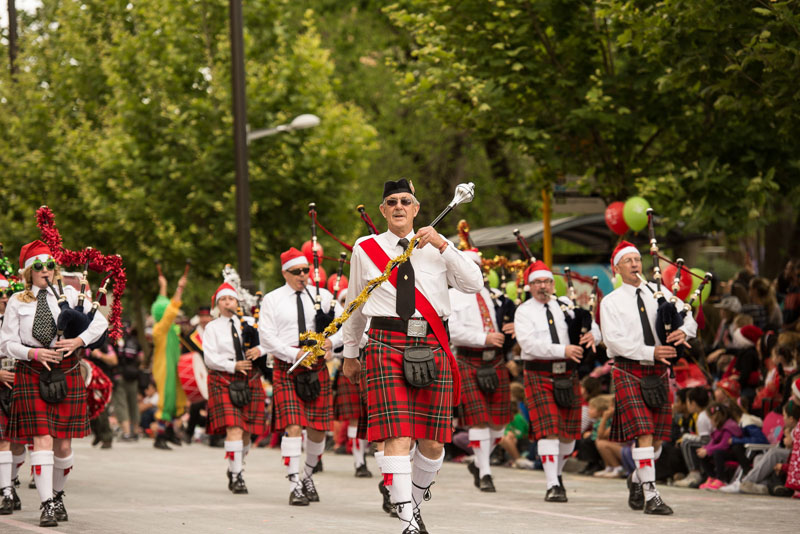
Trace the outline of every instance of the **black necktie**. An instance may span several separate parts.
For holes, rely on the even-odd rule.
[[[297,312],[297,316],[298,330],[300,334],[306,332],[305,314],[303,305],[302,300],[302,292],[297,290],[296,294]]]
[[[551,337],[552,344],[560,344],[560,342],[557,331],[556,326],[554,323],[554,318],[552,314],[548,304],[545,304],[546,314],[547,319]]]
[[[235,327],[234,319],[232,317],[230,320],[234,347],[236,356],[235,358],[237,362],[238,361],[244,360],[244,356],[241,345],[239,335]]]
[[[415,310],[415,277],[413,268],[410,259],[398,266],[397,287],[396,312],[401,319],[408,320],[413,314]],[[403,238],[398,241],[398,246],[402,247],[404,252],[409,244],[408,239]]]
[[[642,289],[636,289],[637,299],[637,308],[638,308],[644,336],[645,345],[650,346],[655,346],[655,339],[649,321],[644,303],[641,297]]]
[[[47,302],[47,294],[45,290],[40,289],[37,296],[37,304],[34,319],[32,333],[33,337],[42,344],[43,347],[49,347],[57,332],[56,325],[51,311]]]

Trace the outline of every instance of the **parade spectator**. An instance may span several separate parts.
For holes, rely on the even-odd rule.
[[[708,476],[706,482],[700,485],[700,489],[717,490],[726,484],[722,480],[725,476],[725,462],[733,457],[730,448],[732,438],[741,437],[742,431],[736,421],[728,404],[716,402],[711,404],[706,410],[714,428],[709,442],[697,450],[697,456],[701,458],[704,469]]]
[[[784,463],[789,459],[791,451],[784,446],[783,436],[791,434],[800,419],[800,404],[788,401],[782,410],[784,424],[783,434],[777,443],[772,446],[763,454],[757,456],[754,460],[752,469],[742,479],[738,489],[741,493],[765,495],[770,494],[770,489],[782,485],[776,473],[776,466]]]
[[[521,451],[525,451],[529,448],[530,442],[528,441],[529,429],[529,418],[527,406],[525,399],[525,390],[523,385],[518,382],[511,382],[510,387],[513,408],[515,412],[511,422],[506,426],[505,433],[500,443],[500,447],[504,450],[509,457],[513,466],[522,469],[533,469],[535,463],[528,458],[524,457]]]
[[[117,354],[113,347],[110,343],[105,343],[102,347],[91,350],[86,348],[86,355],[94,364],[98,369],[108,377],[112,377],[117,366],[118,360]],[[113,434],[109,420],[109,409],[112,405],[108,404],[99,415],[90,421],[90,425],[94,438],[92,444],[94,446],[102,442],[101,448],[108,449],[112,447],[112,442]]]
[[[627,475],[622,465],[622,455],[623,443],[610,440],[611,426],[614,414],[614,409],[613,397],[607,400],[608,406],[603,412],[597,424],[595,438],[595,442],[598,452],[602,459],[605,466],[604,470],[594,473],[594,477],[609,478],[623,478]]]
[[[588,403],[588,412],[590,420],[592,421],[591,426],[582,433],[582,437],[578,442],[576,447],[578,451],[578,459],[588,462],[586,466],[581,472],[581,474],[592,475],[598,472],[603,471],[605,466],[597,448],[596,442],[598,435],[598,430],[602,416],[610,407],[613,401],[613,397],[609,395],[598,395],[590,399]],[[606,419],[606,425],[610,425],[610,420]]]
[[[741,312],[742,304],[736,296],[729,295],[722,298],[722,300],[713,306],[719,309],[721,319],[712,343],[710,349],[712,351],[720,349],[730,348],[734,329],[733,324],[734,318]]]
[[[710,401],[707,388],[702,387],[696,387],[689,390],[686,401],[687,411],[691,414],[696,415],[695,433],[686,434],[682,436],[680,445],[683,458],[689,472],[685,478],[676,482],[675,485],[679,487],[689,487],[696,488],[703,482],[697,450],[709,442],[713,427],[709,416],[705,410]]]
[[[112,403],[114,407],[114,413],[122,430],[121,441],[133,441],[139,438],[135,430],[139,419],[139,411],[137,396],[139,387],[140,367],[142,356],[142,351],[139,344],[135,327],[128,327],[119,342],[118,359],[118,365],[114,374],[114,389],[112,397]]]
[[[748,288],[748,294],[750,298],[750,303],[742,306],[742,312],[753,317],[754,325],[763,330],[771,329],[776,330],[782,326],[783,320],[782,313],[777,303],[774,292],[768,280],[760,277],[757,277],[750,280]]]
[[[758,391],[753,403],[753,409],[764,415],[780,407],[786,393],[788,396],[787,385],[791,385],[791,378],[796,376],[796,347],[788,344],[783,344],[776,347],[771,354],[772,367],[768,372],[763,383],[763,387]]]
[[[800,316],[800,259],[794,259],[788,261],[783,271],[778,277],[776,281],[776,296],[778,300],[783,306],[783,320],[784,324],[794,323]]]

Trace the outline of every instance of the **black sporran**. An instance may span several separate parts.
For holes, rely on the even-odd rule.
[[[318,371],[312,371],[310,372],[302,372],[296,375],[294,379],[295,385],[295,390],[299,398],[304,402],[312,402],[318,398],[321,392],[321,385],[319,381]]]
[[[476,379],[479,389],[486,394],[492,394],[498,388],[500,384],[497,372],[494,366],[480,366],[476,372]]]
[[[55,368],[51,370],[42,370],[39,375],[39,389],[41,398],[47,403],[56,404],[62,402],[65,398],[67,394],[67,387],[66,378],[64,373],[60,368]]]
[[[554,399],[558,407],[563,408],[570,408],[573,406],[574,396],[573,379],[568,377],[562,377],[560,378],[553,378],[553,383]]]
[[[0,385],[0,408],[6,415],[10,417],[11,413],[12,394],[12,390],[4,385]]]
[[[228,390],[231,401],[233,405],[239,408],[242,408],[250,404],[252,397],[248,382],[243,380],[232,380],[228,386]]]
[[[422,388],[426,387],[433,383],[438,375],[438,371],[432,349],[426,346],[416,346],[405,348],[403,356],[403,364],[404,376],[407,383],[413,387]]]
[[[640,380],[640,386],[644,402],[647,407],[653,410],[659,409],[668,401],[668,394],[667,389],[661,376],[655,375],[643,376]]]

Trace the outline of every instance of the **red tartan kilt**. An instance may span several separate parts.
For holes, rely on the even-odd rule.
[[[665,387],[669,390],[666,365],[657,362],[654,366],[643,366],[637,363],[616,359],[614,363],[613,374],[613,383],[615,390],[615,407],[610,436],[611,441],[626,442],[643,435],[653,434],[655,440],[669,441],[672,419],[671,393],[666,403],[657,410],[652,410],[645,405],[638,380],[626,373],[632,374],[638,377],[653,375],[662,376]]]
[[[390,438],[409,437],[416,439],[430,439],[441,443],[450,442],[452,437],[453,391],[453,377],[446,353],[441,348],[435,336],[431,334],[426,338],[408,338],[405,334],[383,330],[369,329],[370,340],[365,348],[368,419],[367,439],[371,441],[383,441]],[[403,350],[407,346],[425,344],[433,348],[436,365],[439,371],[436,380],[426,388],[414,388],[406,383],[402,368]],[[374,341],[393,346],[396,351]]]
[[[494,426],[504,426],[510,422],[513,416],[511,406],[509,379],[509,372],[503,364],[504,357],[499,356],[487,364],[494,365],[499,381],[499,385],[491,395],[481,391],[478,385],[476,376],[478,367],[484,364],[480,357],[468,356],[456,354],[461,376],[461,393],[460,414],[462,426],[471,427],[486,424]]]
[[[38,371],[45,368],[38,362],[19,362],[15,369],[15,380],[12,404],[12,413],[9,419],[9,435],[19,439],[47,435],[60,439],[81,438],[90,433],[86,402],[87,390],[75,357],[71,357],[56,365],[50,364],[51,368],[59,368],[64,371],[67,387],[66,399],[57,404],[50,404],[41,399],[39,391],[39,378]]]
[[[261,384],[260,375],[255,369],[251,369],[247,377],[251,394],[251,401],[248,405],[241,408],[234,406],[230,399],[228,388],[229,383],[235,377],[225,372],[209,370],[207,382],[208,386],[208,434],[223,434],[228,427],[240,427],[246,432],[255,435],[265,434],[266,429],[265,394]],[[239,372],[239,379],[243,378]]]
[[[355,421],[359,418],[361,410],[361,399],[359,386],[350,382],[340,370],[336,379],[336,388],[334,404],[334,419],[337,421]]]
[[[580,383],[576,372],[572,374],[573,390],[573,405],[569,408],[559,408],[555,401],[553,391],[552,373],[524,370],[524,377],[527,405],[530,417],[530,429],[529,434],[532,440],[544,439],[554,435],[568,439],[580,439],[581,411]]]
[[[330,376],[326,365],[322,365],[318,371],[321,388],[321,394],[312,402],[308,403],[304,402],[297,396],[293,379],[287,372],[292,365],[276,358],[274,362],[273,385],[273,395],[274,417],[272,427],[273,431],[283,431],[288,425],[297,425],[323,431],[333,430],[332,392]],[[297,369],[293,374],[300,372],[308,372]]]
[[[365,440],[367,439],[368,431],[368,420],[367,397],[367,390],[364,386],[367,382],[367,373],[362,352],[360,359],[362,364],[361,373],[361,377],[359,385],[359,403],[360,409],[359,414],[357,434],[357,438]]]

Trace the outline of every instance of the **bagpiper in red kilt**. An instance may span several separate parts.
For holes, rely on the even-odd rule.
[[[524,374],[525,389],[528,409],[530,416],[530,438],[536,441],[555,435],[570,440],[580,439],[581,406],[580,385],[573,363],[565,360],[526,360]],[[569,408],[560,408],[555,401],[553,391],[553,378],[569,376],[573,384],[573,405]],[[552,363],[565,363],[565,373],[554,375],[552,371]],[[540,368],[534,371],[528,362]],[[551,367],[551,370],[543,370],[542,367]]]
[[[639,436],[653,434],[654,440],[669,441],[671,436],[672,411],[671,407],[672,403],[671,393],[668,397],[668,401],[655,411],[646,406],[642,396],[639,378],[646,376],[661,376],[665,387],[669,392],[668,381],[668,367],[664,364],[657,361],[652,365],[647,366],[618,356],[614,361],[613,376],[613,382],[615,390],[615,408],[611,430],[610,439],[619,442],[625,442],[635,439]]]
[[[240,427],[247,433],[257,436],[266,432],[265,395],[260,379],[260,374],[255,368],[251,368],[246,378],[251,394],[251,400],[249,404],[241,408],[234,406],[230,399],[228,387],[232,380],[243,379],[225,372],[210,370],[208,376],[208,434],[224,434],[227,427]]]
[[[461,400],[459,412],[461,420],[463,426],[472,427],[480,425],[503,426],[510,422],[513,415],[511,409],[510,397],[509,374],[505,365],[505,359],[499,349],[491,349],[495,354],[493,359],[485,362],[482,357],[485,350],[466,347],[457,347],[455,356],[458,362],[461,377]],[[479,387],[476,376],[478,368],[487,365],[494,367],[498,377],[499,385],[491,394],[483,392]]]
[[[310,371],[301,367],[294,371],[293,375],[305,372],[318,372],[321,391],[318,397],[312,402],[305,402],[299,398],[296,392],[293,376],[289,375],[288,370],[292,365],[282,360],[274,359],[273,394],[274,418],[272,422],[272,431],[283,431],[287,426],[296,425],[322,431],[332,430],[333,426],[332,393],[330,376],[324,359],[320,359]]]

